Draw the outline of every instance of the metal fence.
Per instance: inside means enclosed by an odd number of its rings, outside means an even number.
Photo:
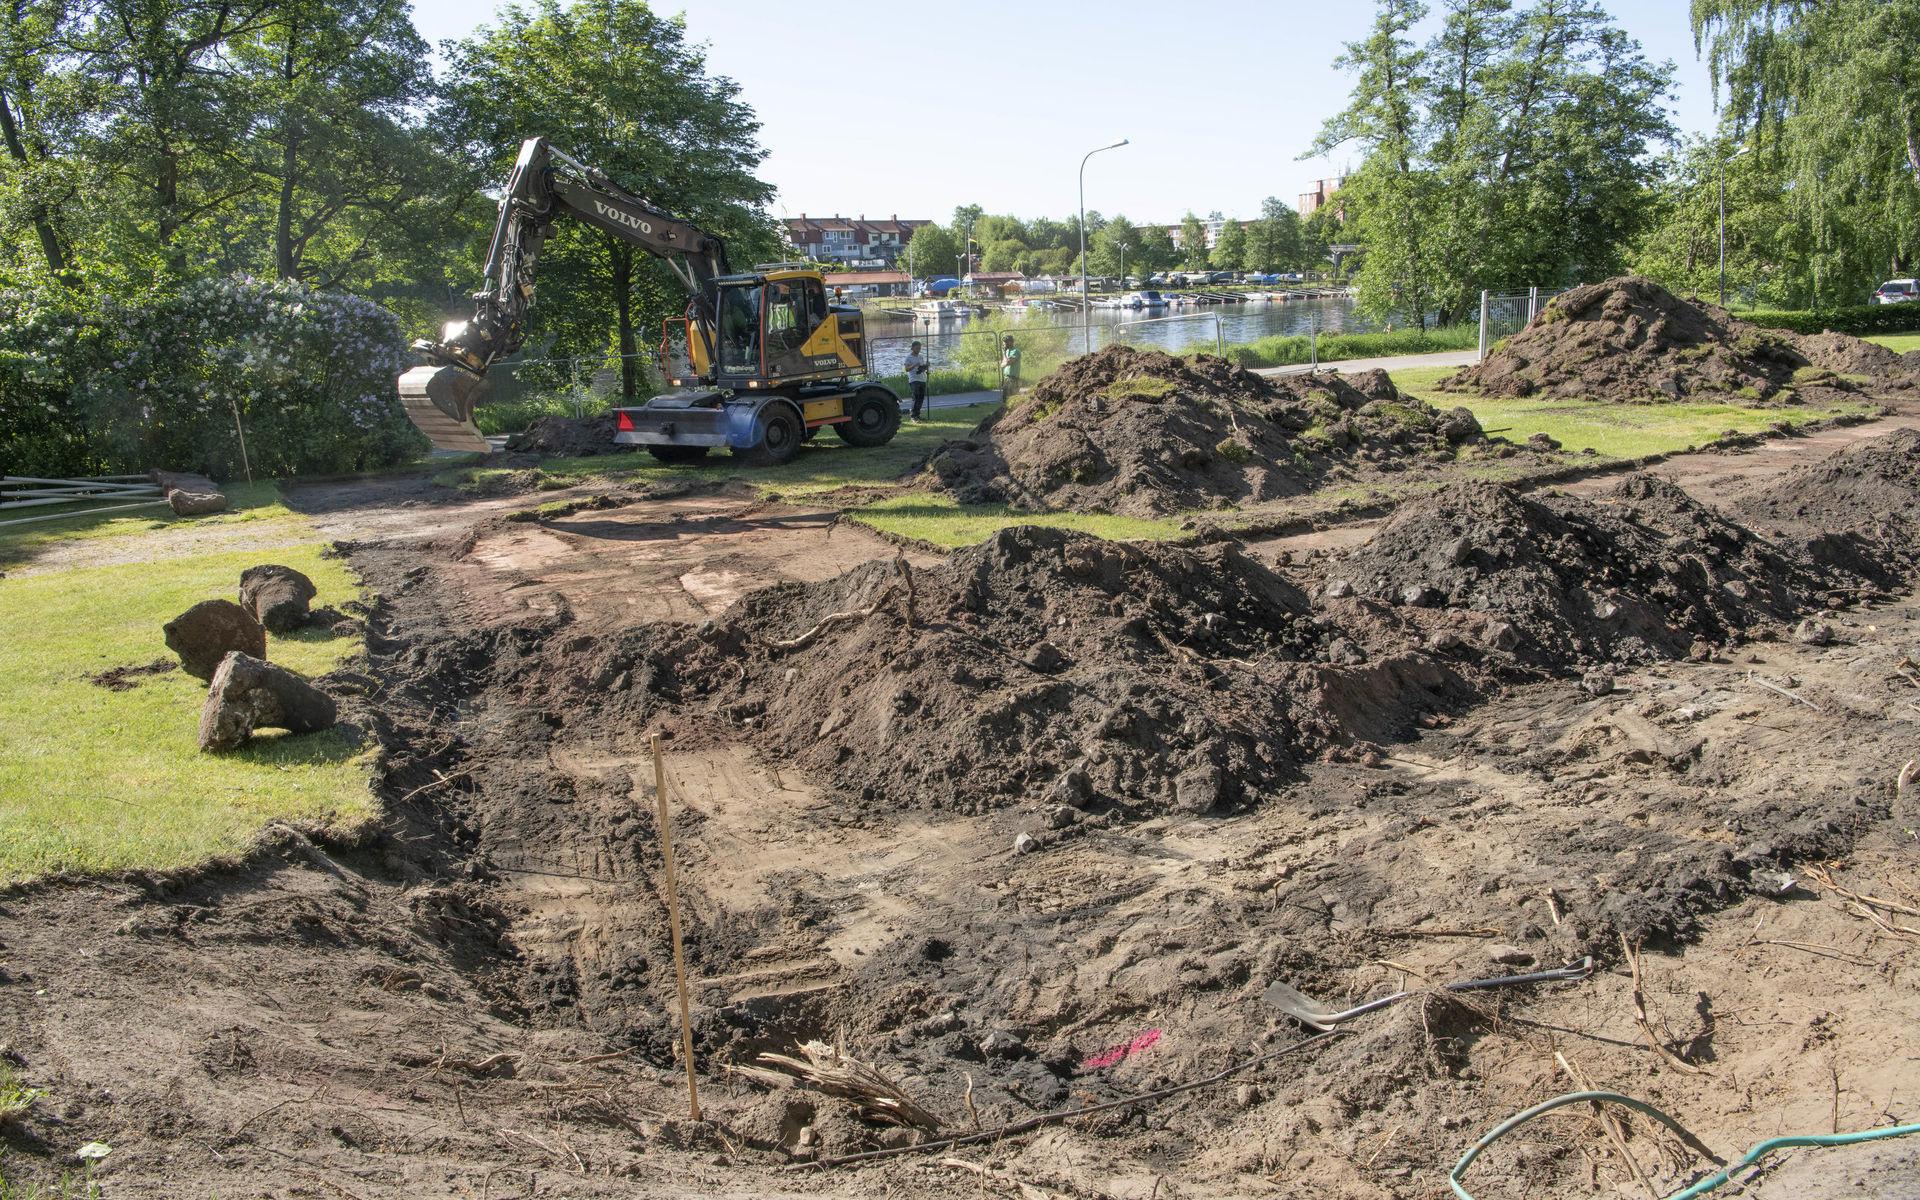
[[[1560,288],[1543,288],[1535,286],[1519,292],[1481,292],[1479,316],[1478,357],[1483,359],[1495,342],[1524,328],[1552,298],[1570,289]]]

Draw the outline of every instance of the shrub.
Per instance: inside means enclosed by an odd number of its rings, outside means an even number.
[[[56,306],[16,296],[0,298],[0,414],[37,404],[45,417],[25,436],[16,436],[10,422],[1,445],[18,473],[131,473],[154,467],[198,471],[223,480],[240,474],[242,462],[236,415],[245,433],[248,459],[256,475],[285,476],[369,469],[415,458],[427,448],[399,405],[394,381],[408,361],[399,323],[371,301],[290,282],[229,278],[192,282],[178,290]]]
[[[1819,311],[1761,311],[1739,314],[1741,318],[1757,325],[1802,334],[1814,334],[1831,331],[1860,336],[1872,334],[1920,331],[1920,302],[1888,305],[1870,305]]]
[[[1237,464],[1243,464],[1249,460],[1251,453],[1248,446],[1232,437],[1227,437],[1217,443],[1215,447],[1215,453],[1225,460]]]

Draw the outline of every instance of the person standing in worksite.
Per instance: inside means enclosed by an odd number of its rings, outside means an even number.
[[[911,393],[911,419],[918,423],[922,418],[922,409],[926,402],[929,362],[923,351],[922,343],[916,341],[911,344],[909,353],[905,360],[905,370]]]
[[[1003,346],[1001,360],[1002,400],[1003,404],[1010,400],[1017,390],[1019,383],[1021,353],[1011,335],[1006,335],[1003,339]]]

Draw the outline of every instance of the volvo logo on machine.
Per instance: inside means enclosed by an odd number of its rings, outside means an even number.
[[[600,215],[610,218],[642,233],[652,234],[654,228],[648,221],[596,199],[593,206]]]

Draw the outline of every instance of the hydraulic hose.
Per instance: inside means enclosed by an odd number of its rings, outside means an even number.
[[[1459,1200],[1475,1200],[1460,1180],[1476,1158],[1494,1142],[1516,1128],[1558,1108],[1577,1103],[1594,1102],[1619,1104],[1650,1117],[1669,1128],[1690,1146],[1716,1161],[1720,1160],[1672,1117],[1645,1102],[1619,1093],[1600,1091],[1582,1091],[1559,1095],[1505,1119],[1472,1145],[1448,1174],[1448,1182]],[[1733,1173],[1752,1165],[1768,1154],[1783,1148],[1851,1145],[1920,1132],[1920,1122],[1841,1134],[1790,1135],[1768,1139],[1753,1146],[1739,1161],[1698,1182],[1668,1196],[1665,1200],[1693,1200],[1727,1183]]]

